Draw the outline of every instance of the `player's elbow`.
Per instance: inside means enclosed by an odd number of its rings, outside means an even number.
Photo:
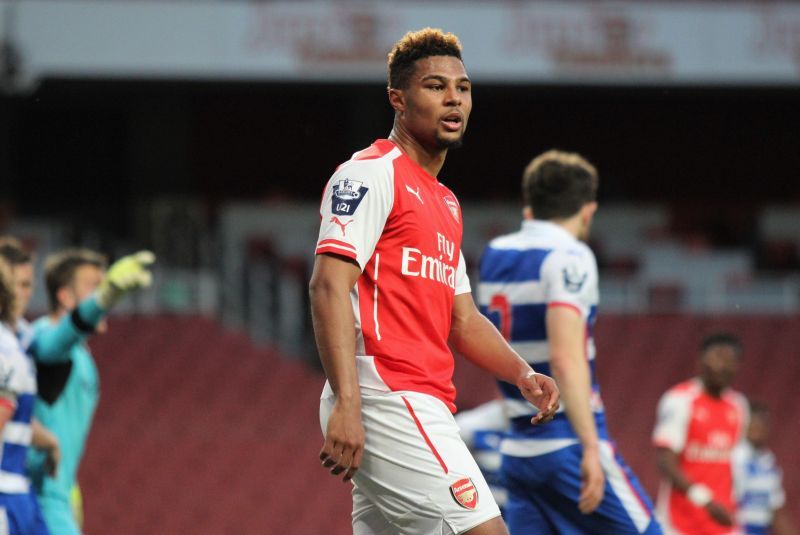
[[[575,371],[576,359],[570,357],[567,351],[551,350],[550,355],[550,361],[551,371],[554,377],[562,381],[566,378],[572,376]]]

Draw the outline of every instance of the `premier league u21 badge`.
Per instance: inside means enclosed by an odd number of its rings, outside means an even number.
[[[368,190],[368,188],[364,186],[362,182],[348,179],[339,180],[333,187],[332,204],[332,212],[336,215],[352,215],[360,204]]]
[[[464,478],[457,481],[450,486],[450,492],[455,501],[461,506],[467,509],[474,510],[478,504],[478,492],[470,478]]]

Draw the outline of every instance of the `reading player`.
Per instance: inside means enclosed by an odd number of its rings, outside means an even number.
[[[524,220],[520,231],[493,239],[482,256],[480,269],[479,302],[484,313],[493,320],[527,362],[556,379],[563,398],[563,407],[549,426],[533,427],[525,424],[536,410],[511,384],[499,383],[505,399],[505,412],[510,418],[509,432],[499,447],[503,457],[500,476],[507,489],[506,519],[512,534],[532,533],[532,526],[540,526],[535,533],[661,533],[648,497],[610,442],[595,372],[594,326],[598,301],[598,275],[594,255],[586,243],[595,211],[598,177],[595,168],[578,154],[551,150],[533,159],[523,174]]]

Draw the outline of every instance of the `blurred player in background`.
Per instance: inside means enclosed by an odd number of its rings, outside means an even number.
[[[26,456],[32,437],[31,421],[37,386],[34,366],[22,348],[15,330],[17,309],[12,271],[8,263],[0,256],[0,429],[2,436],[0,450],[0,533],[15,535],[45,535],[49,533],[35,497],[31,492],[30,483],[25,471]]]
[[[53,535],[76,535],[82,533],[71,505],[71,495],[74,491],[77,473],[98,400],[99,389],[97,369],[85,341],[90,334],[105,331],[104,316],[126,293],[149,285],[152,277],[146,267],[155,260],[151,252],[140,252],[120,259],[105,273],[106,260],[102,255],[86,249],[70,249],[50,256],[46,261],[45,277],[50,313],[33,324],[34,333],[29,352],[36,361],[39,381],[39,391],[34,410],[35,417],[56,435],[61,445],[62,456],[60,468],[54,478],[45,472],[42,458],[33,452],[29,457],[29,469],[46,522]]]
[[[796,531],[785,508],[785,495],[782,483],[782,472],[773,453],[769,448],[770,422],[769,410],[766,405],[750,401],[750,421],[747,432],[746,440],[735,449],[733,454],[735,474],[735,484],[737,493],[739,510],[738,515],[739,522],[747,535],[794,535]]]
[[[527,423],[549,420],[558,406],[558,391],[551,378],[534,373],[475,307],[461,250],[462,224],[460,205],[451,191],[436,179],[450,147],[460,146],[472,106],[471,84],[461,59],[461,46],[456,36],[429,28],[406,34],[390,52],[388,96],[396,116],[389,139],[379,140],[339,167],[326,185],[321,206],[321,225],[310,289],[313,324],[319,353],[328,379],[321,398],[321,424],[326,438],[319,458],[331,473],[353,481],[353,529],[355,534],[501,534],[507,532],[484,478],[460,436],[454,418],[453,356],[448,343],[470,360],[520,389],[542,412]]]
[[[455,420],[459,427],[460,435],[472,453],[487,482],[496,502],[503,513],[507,498],[507,492],[501,481],[500,468],[502,457],[500,451],[500,444],[508,427],[508,420],[504,412],[503,401],[499,399],[494,399],[470,410],[460,411],[455,415]]]
[[[32,340],[33,330],[30,324],[25,318],[34,288],[34,268],[31,253],[25,249],[21,242],[12,236],[1,236],[0,241],[0,258],[4,259],[9,266],[14,290],[15,306],[12,323],[16,335],[20,342],[22,349],[27,352]],[[56,472],[60,459],[60,448],[57,438],[34,417],[31,422],[32,434],[31,445],[42,452],[46,459],[46,466],[48,471],[52,476]]]
[[[729,388],[739,367],[742,349],[739,339],[728,333],[717,333],[704,338],[700,350],[700,376],[677,385],[668,390],[659,401],[656,424],[653,433],[653,442],[657,449],[657,463],[663,479],[658,498],[657,508],[663,523],[670,533],[692,534],[701,533],[710,535],[738,533],[733,481],[732,452],[744,435],[748,419],[748,410],[745,396]]]
[[[492,240],[481,257],[479,299],[481,309],[496,325],[526,361],[544,373],[552,373],[561,391],[563,406],[551,424],[540,428],[524,424],[536,410],[508,384],[500,382],[510,423],[509,433],[499,447],[503,455],[502,478],[508,489],[506,518],[511,534],[533,533],[531,526],[538,526],[535,533],[661,533],[649,499],[610,442],[595,373],[595,350],[593,332],[598,301],[598,274],[594,255],[586,243],[597,204],[598,175],[594,167],[578,154],[551,150],[535,158],[524,171],[522,187],[525,205],[521,230]]]

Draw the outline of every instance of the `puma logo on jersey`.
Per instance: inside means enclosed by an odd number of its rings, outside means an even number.
[[[406,185],[405,186],[407,191],[413,195],[417,197],[417,198],[421,204],[425,204],[421,197],[418,185],[416,191],[411,188],[410,186]]]
[[[341,222],[338,217],[334,216],[333,216],[330,221],[331,222],[337,224],[340,228],[342,232],[342,236],[345,236],[346,230],[346,226],[353,222],[352,220],[349,221],[345,223]]]

